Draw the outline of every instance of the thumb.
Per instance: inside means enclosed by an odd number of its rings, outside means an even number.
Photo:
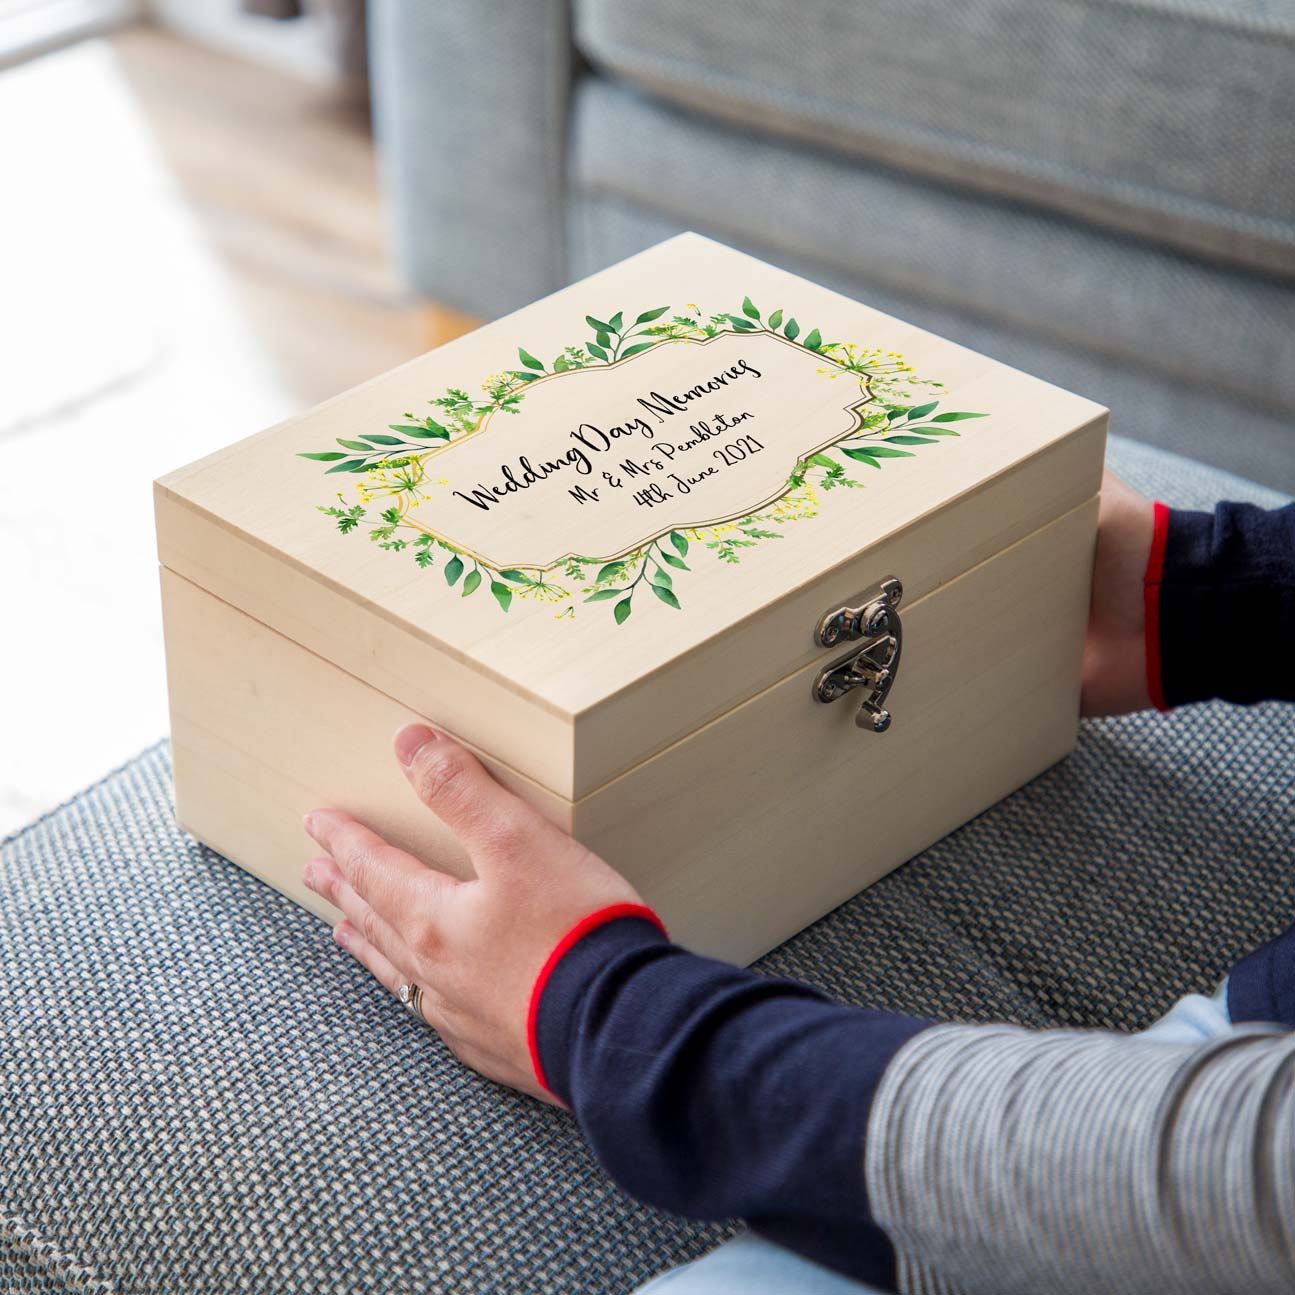
[[[500,785],[474,755],[451,738],[423,724],[410,724],[395,734],[394,749],[405,774],[420,799],[454,833],[476,865],[483,857],[488,864],[516,859],[533,849],[539,836],[558,830],[530,805]]]

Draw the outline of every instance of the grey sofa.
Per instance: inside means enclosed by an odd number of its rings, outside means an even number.
[[[705,232],[1110,405],[1114,429],[1291,491],[1295,483],[1295,11],[1285,0],[724,0],[375,0],[370,23],[375,112],[401,270],[418,293],[481,317],[496,316],[686,227]]]
[[[672,1219],[627,1201],[596,1167],[569,1117],[473,1076],[333,944],[326,925],[176,830],[171,816],[168,754],[162,745],[0,846],[0,1291],[15,1295],[220,1295],[241,1290],[293,1295],[366,1291],[439,1295],[623,1295],[651,1275],[710,1246],[729,1229]],[[1210,989],[1238,955],[1273,935],[1295,917],[1295,730],[1289,706],[1211,706],[1083,724],[1077,753],[766,957],[759,969],[807,980],[844,999],[947,1019],[1005,1019],[1027,1024],[1140,1028],[1184,991]],[[1139,489],[1197,508],[1225,495],[1275,505],[1276,494],[1154,449],[1113,441],[1112,461]]]

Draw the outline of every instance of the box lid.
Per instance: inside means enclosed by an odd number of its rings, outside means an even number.
[[[822,655],[811,634],[821,614],[887,574],[901,577],[910,603],[1090,497],[1099,485],[1106,413],[1101,407],[699,235],[684,233],[298,416],[173,473],[155,483],[161,562],[564,797],[581,797]]]

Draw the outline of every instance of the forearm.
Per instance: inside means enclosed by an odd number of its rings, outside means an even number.
[[[957,1025],[936,1027],[912,1040],[890,1064],[873,1105],[867,1143],[867,1179],[874,1216],[896,1244],[900,1285],[908,1292],[950,1288],[971,1293],[1082,1295],[1161,1295],[1163,1291],[1253,1294],[1295,1290],[1295,1037],[1254,1028],[1202,1045],[1169,1044],[1110,1034]]]
[[[688,953],[643,922],[621,920],[584,937],[558,962],[542,992],[535,1021],[536,1044],[547,1085],[572,1108],[600,1162],[627,1192],[656,1206],[696,1218],[742,1217],[759,1231],[813,1259],[880,1286],[893,1281],[892,1251],[884,1235],[870,1223],[863,1173],[864,1138],[872,1095],[891,1056],[929,1023],[889,1013],[850,1008],[794,982],[768,978]]]
[[[1148,679],[1152,699],[1161,709],[1213,698],[1246,704],[1267,699],[1295,700],[1295,504],[1267,512],[1249,504],[1219,503],[1211,514],[1157,507],[1156,535],[1147,572],[1147,621]]]

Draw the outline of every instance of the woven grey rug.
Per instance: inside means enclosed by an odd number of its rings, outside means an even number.
[[[567,1116],[502,1090],[464,1070],[333,945],[326,926],[173,828],[167,750],[162,744],[0,846],[0,1292],[224,1292],[228,1291],[621,1292],[710,1246],[725,1230],[691,1225],[634,1205],[601,1175]],[[951,1018],[1139,1028],[1185,990],[1211,988],[1235,958],[1295,918],[1295,711],[1272,705],[1246,710],[1219,707],[1085,724],[1078,753],[768,956],[761,969],[809,980],[847,1000]],[[1202,506],[1225,494],[1275,504],[1277,496],[1157,452],[1119,444],[1112,456],[1134,483],[1175,503]]]

